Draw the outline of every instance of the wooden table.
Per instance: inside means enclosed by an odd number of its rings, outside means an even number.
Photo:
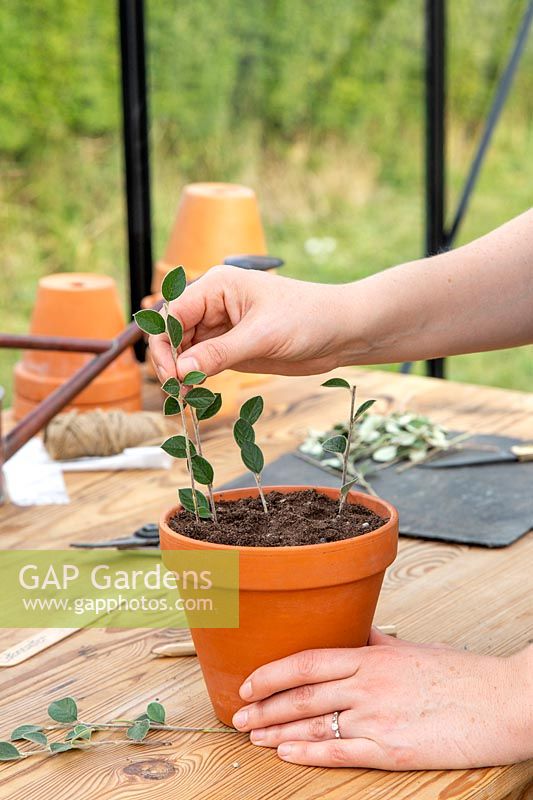
[[[125,798],[199,800],[230,798],[237,800],[298,800],[371,798],[375,800],[454,800],[532,797],[533,762],[491,769],[398,773],[356,769],[331,770],[302,767],[281,762],[272,751],[252,746],[245,735],[171,734],[172,746],[138,747],[124,745],[0,765],[0,798],[52,800]],[[533,537],[531,533],[506,549],[495,550],[401,538],[399,555],[386,577],[377,613],[376,623],[396,623],[400,636],[420,642],[439,640],[484,653],[509,654],[523,647],[532,636],[531,572],[533,561]],[[196,659],[157,659],[150,653],[153,646],[177,635],[166,630],[84,630],[16,667],[5,669],[0,674],[0,739],[21,721],[46,722],[46,709],[51,700],[69,694],[78,699],[86,719],[137,715],[155,697],[165,703],[171,723],[199,726],[215,723]],[[7,505],[0,509],[2,548],[61,548],[76,540],[126,535],[175,502],[175,488],[183,479],[181,463],[170,471],[66,474],[72,505],[23,509]],[[424,412],[453,429],[510,434],[533,439],[533,395],[368,370],[356,372],[361,398],[377,397],[398,407]],[[314,378],[276,378],[262,388],[267,410],[256,430],[268,461],[295,447],[309,427],[322,427],[345,416],[345,396],[318,388],[321,380]],[[243,472],[227,427],[209,432],[205,444],[220,484]],[[29,631],[0,631],[0,649],[25,638]],[[167,733],[154,736],[167,740]]]

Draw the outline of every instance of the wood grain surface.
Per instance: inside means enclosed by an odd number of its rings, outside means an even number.
[[[85,753],[71,753],[0,765],[0,800],[134,799],[230,800],[367,800],[533,800],[533,762],[491,769],[395,773],[358,769],[329,770],[295,766],[280,761],[273,752],[252,746],[245,735],[181,734],[162,732],[150,735],[153,746],[112,746]],[[399,636],[421,642],[438,640],[484,653],[511,654],[533,639],[532,590],[533,536],[532,532],[507,549],[493,550],[402,538],[398,557],[387,573],[375,622],[396,624]],[[188,636],[186,631],[84,629],[22,664],[0,670],[0,740],[20,721],[44,722],[48,703],[69,693],[77,698],[85,720],[137,715],[155,697],[165,703],[171,723],[189,725],[216,725],[195,657],[163,660],[151,653],[153,646]],[[21,509],[8,504],[0,508],[0,542],[3,548],[62,548],[75,541],[126,535],[145,522],[157,520],[161,512],[175,502],[175,488],[185,477],[182,465],[177,462],[170,471],[145,471],[122,473],[71,473],[66,475],[71,505]],[[377,396],[380,409],[408,409],[424,413],[456,430],[498,433],[533,439],[533,397],[525,394],[383,372],[354,370],[361,400]],[[273,379],[259,388],[266,401],[266,413],[256,427],[258,439],[268,461],[297,446],[309,427],[322,428],[346,416],[344,394],[321,390],[319,377]],[[231,429],[227,426],[208,430],[204,443],[220,485],[243,472],[239,454],[230,442]],[[0,630],[0,650],[28,637],[30,630]],[[147,387],[147,406],[158,407],[159,390]]]

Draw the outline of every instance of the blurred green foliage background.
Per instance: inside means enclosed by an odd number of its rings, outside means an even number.
[[[183,183],[192,180],[228,180],[248,183],[258,191],[271,253],[286,259],[286,274],[312,280],[346,282],[420,255],[423,247],[423,2],[406,0],[147,0],[155,258],[162,253]],[[120,91],[116,3],[111,0],[6,0],[0,7],[0,237],[2,243],[0,308],[3,330],[26,331],[38,277],[50,271],[87,270],[110,273],[124,286],[126,259],[122,178]],[[449,208],[453,207],[483,124],[498,75],[504,67],[526,0],[449,0],[448,107]],[[533,143],[533,39],[528,45],[459,239],[461,243],[482,234],[532,205]],[[533,349],[522,348],[514,351],[450,358],[450,378],[527,389],[533,380]],[[0,382],[9,385],[11,366],[18,354],[0,353]]]

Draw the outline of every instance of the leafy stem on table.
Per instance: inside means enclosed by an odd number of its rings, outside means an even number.
[[[144,712],[133,720],[117,719],[106,722],[84,722],[79,719],[77,701],[72,697],[65,697],[51,703],[48,708],[48,716],[58,724],[50,725],[39,725],[28,723],[21,723],[11,732],[10,740],[0,741],[0,761],[16,761],[37,755],[52,755],[73,750],[87,750],[95,747],[112,744],[130,744],[150,746],[169,746],[171,742],[158,740],[144,741],[150,731],[196,732],[207,733],[237,733],[235,729],[170,725],[166,723],[166,710],[159,701],[151,701]],[[93,735],[98,732],[124,730],[127,737],[120,739],[107,739],[93,740]],[[66,731],[63,741],[49,741],[47,732]],[[33,744],[39,747],[30,749],[21,749],[24,745],[28,746]]]

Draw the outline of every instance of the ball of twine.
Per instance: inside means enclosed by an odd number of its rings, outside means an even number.
[[[90,412],[79,412],[75,410],[56,416],[47,426],[44,433],[44,442],[49,455],[57,461],[89,456],[108,456],[122,452],[126,448],[149,443],[158,444],[167,431],[164,419],[160,414],[152,412],[141,412],[129,413],[119,410],[103,411],[98,409]]]

